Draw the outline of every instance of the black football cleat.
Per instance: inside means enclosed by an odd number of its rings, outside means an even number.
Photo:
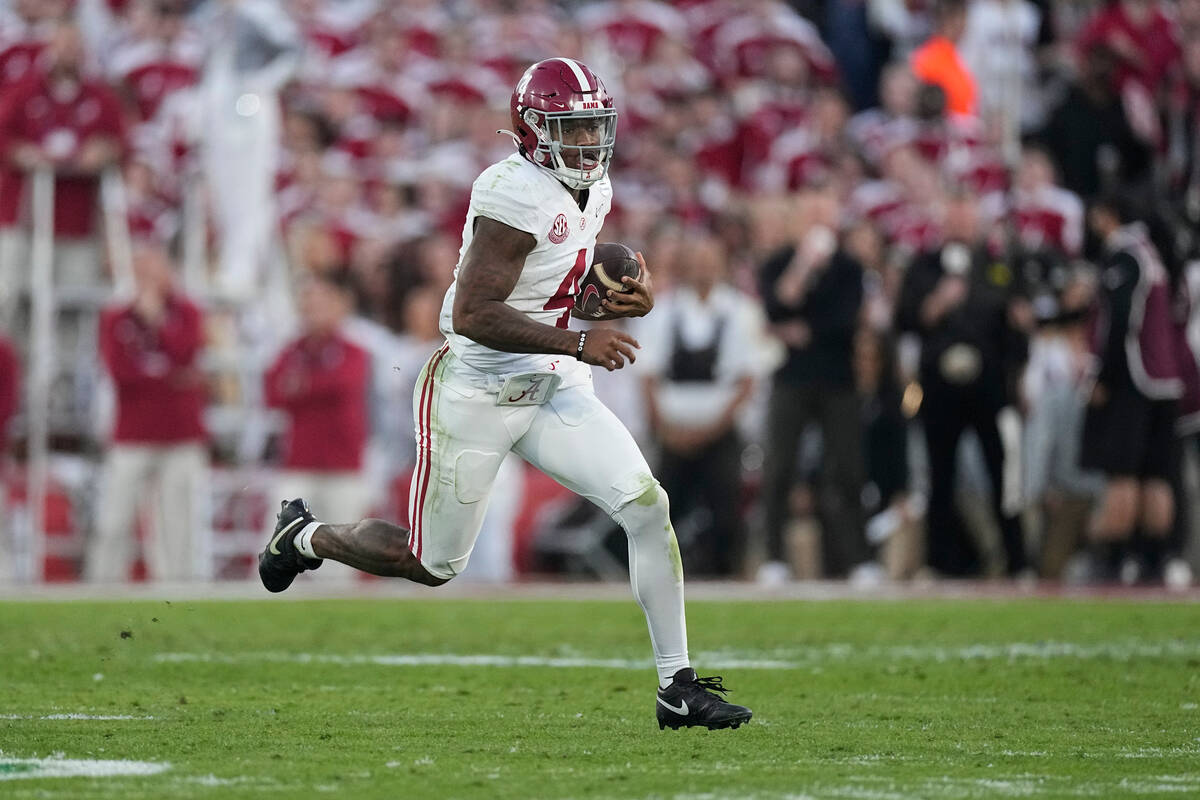
[[[282,592],[290,586],[296,575],[306,570],[315,570],[321,566],[323,560],[306,558],[295,547],[294,538],[307,524],[316,520],[304,500],[299,498],[282,502],[273,537],[259,557],[259,573],[261,581],[267,590],[274,593]]]
[[[691,667],[677,671],[670,685],[658,691],[656,709],[660,729],[701,726],[712,730],[738,727],[752,718],[751,709],[729,703],[717,694],[728,692],[721,684],[721,676],[699,678]]]

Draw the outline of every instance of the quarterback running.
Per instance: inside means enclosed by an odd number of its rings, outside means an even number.
[[[682,565],[665,495],[628,430],[592,391],[591,365],[614,371],[635,360],[638,342],[613,328],[569,329],[578,286],[592,262],[597,236],[611,207],[612,187],[607,173],[615,144],[617,113],[604,84],[587,66],[569,58],[551,58],[532,65],[522,76],[511,98],[512,135],[519,151],[486,169],[473,184],[458,265],[443,304],[439,325],[447,340],[428,360],[413,391],[418,459],[409,496],[410,531],[376,518],[343,525],[318,521],[301,498],[283,502],[273,537],[259,558],[259,575],[268,591],[283,592],[298,574],[331,559],[375,575],[401,577],[430,586],[442,585],[465,570],[483,520],[489,494],[502,460],[510,451],[606,511],[627,533],[632,590],[646,617],[659,678],[656,712],[660,727],[735,728],[752,717],[750,709],[723,701],[720,678],[698,678],[690,664],[686,640]],[[641,279],[625,278],[626,290],[609,292],[602,305],[606,318],[644,316],[654,306],[648,271],[640,253]]]

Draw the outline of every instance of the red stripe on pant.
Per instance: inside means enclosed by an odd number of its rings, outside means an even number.
[[[418,482],[415,494],[416,502],[410,514],[413,531],[411,539],[413,553],[419,561],[422,552],[423,536],[423,509],[431,468],[432,448],[431,425],[431,412],[434,390],[434,373],[448,350],[448,343],[439,349],[431,359],[422,390],[421,400],[418,407],[421,438],[418,463],[413,475],[417,477]]]

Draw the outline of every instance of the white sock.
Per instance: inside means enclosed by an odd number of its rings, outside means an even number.
[[[656,483],[652,490],[618,510],[612,516],[627,533],[631,587],[635,598],[645,613],[656,663],[660,686],[668,686],[677,670],[690,666],[687,647],[682,565],[677,542],[670,520],[667,494]]]
[[[320,559],[313,550],[311,541],[314,533],[323,523],[314,520],[306,525],[295,537],[293,542],[299,552],[304,556],[311,559]]]

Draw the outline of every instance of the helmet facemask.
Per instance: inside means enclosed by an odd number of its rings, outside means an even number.
[[[606,173],[615,144],[617,112],[610,108],[546,112],[526,109],[523,116],[524,123],[536,132],[538,141],[536,152],[531,154],[535,163],[552,172],[557,179],[572,189],[585,189],[603,178]]]

